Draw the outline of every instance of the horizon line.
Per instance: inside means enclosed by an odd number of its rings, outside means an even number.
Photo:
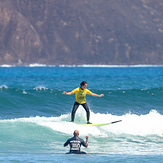
[[[116,67],[114,68],[119,67],[163,67],[163,65],[147,64],[142,64],[126,65],[114,65],[98,64],[89,64],[73,65],[65,64],[55,65],[45,64],[33,63],[33,64],[17,65],[4,64],[0,65],[0,67],[97,67],[101,68],[100,67],[112,68]]]

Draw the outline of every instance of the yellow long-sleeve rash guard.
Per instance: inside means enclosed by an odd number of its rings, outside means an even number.
[[[82,90],[79,86],[78,88],[77,88],[70,92],[73,94],[75,93],[76,101],[77,102],[81,104],[87,103],[86,102],[86,97],[85,99],[86,95],[86,94],[91,95],[92,95],[92,92],[87,89]]]

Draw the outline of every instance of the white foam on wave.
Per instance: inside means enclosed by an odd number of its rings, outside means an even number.
[[[153,110],[148,113],[150,114],[142,115],[138,115],[129,113],[121,116],[114,115],[110,114],[106,114],[96,113],[91,112],[91,116],[90,121],[93,123],[104,123],[111,122],[119,120],[123,120],[120,122],[114,124],[102,126],[94,127],[96,126],[83,126],[78,124],[85,123],[86,123],[86,114],[84,109],[80,106],[76,113],[75,122],[76,123],[69,122],[70,120],[71,114],[65,114],[58,117],[38,117],[40,116],[26,118],[22,118],[7,120],[0,120],[0,122],[9,122],[7,121],[14,122],[23,122],[36,123],[37,125],[44,126],[50,128],[55,131],[58,131],[65,134],[72,135],[72,132],[76,129],[80,130],[80,135],[92,135],[98,137],[108,137],[111,133],[117,135],[123,135],[125,134],[143,136],[152,135],[163,136],[162,134],[163,126],[163,115],[159,114],[157,111]]]
[[[163,67],[163,65],[148,65],[144,64],[134,65],[98,65],[90,64],[74,65],[69,65],[65,64],[59,65],[53,65],[43,64],[37,63],[33,63],[28,65],[27,64],[23,65],[10,65],[6,64],[0,65],[0,67],[15,67],[19,66],[28,67],[103,67],[114,68],[118,67],[116,68],[121,67]]]
[[[106,130],[108,130],[113,133],[118,134],[127,134],[143,136],[152,135],[156,135],[160,136],[162,135],[161,131],[163,128],[162,123],[163,125],[163,115],[159,114],[157,111],[153,110],[148,113],[150,114],[142,115],[138,115],[129,113],[125,115],[118,117],[123,121],[116,125],[104,126],[103,128]],[[111,114],[110,117],[111,122],[113,117]]]
[[[29,64],[29,67],[46,67],[48,65],[44,64],[34,63],[33,64]]]
[[[2,85],[1,84],[0,89],[7,89],[9,88],[5,85]]]
[[[14,65],[2,64],[4,65],[0,65],[0,67],[15,67],[15,65]]]
[[[38,86],[33,89],[38,91],[39,90],[47,90],[49,89],[44,86]]]
[[[24,90],[23,89],[23,94],[27,94],[28,93]]]

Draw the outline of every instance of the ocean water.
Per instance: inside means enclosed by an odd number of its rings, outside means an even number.
[[[9,66],[5,65],[0,67],[0,162],[30,162],[37,163],[44,162],[48,163],[57,162],[66,162],[66,163],[79,161],[84,162],[128,162],[132,163],[139,162],[147,162],[149,163],[158,162],[162,163],[163,157],[163,66],[138,66],[128,67],[122,66],[118,67],[96,66],[58,66],[32,65],[21,67]],[[122,120],[122,122],[104,126],[92,127],[83,126],[78,124],[86,123],[86,114],[84,109],[80,106],[76,113],[75,123],[70,122],[71,111],[75,100],[75,96],[62,95],[63,91],[70,91],[78,87],[83,80],[88,82],[87,88],[93,92],[99,94],[105,94],[100,98],[87,95],[87,101],[91,111],[90,120],[93,123],[102,123]],[[75,129],[78,129],[80,134],[79,137],[85,140],[85,136],[89,135],[89,144],[88,148],[81,147],[81,150],[87,152],[87,155],[68,155],[64,153],[69,152],[69,147],[62,147],[67,139],[73,136],[72,134]]]

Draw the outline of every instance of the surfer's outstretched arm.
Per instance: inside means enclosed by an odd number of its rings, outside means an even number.
[[[103,94],[97,95],[99,94],[92,93],[91,95],[97,97],[101,97],[105,95]]]
[[[63,94],[67,95],[71,95],[73,93],[64,91]]]

